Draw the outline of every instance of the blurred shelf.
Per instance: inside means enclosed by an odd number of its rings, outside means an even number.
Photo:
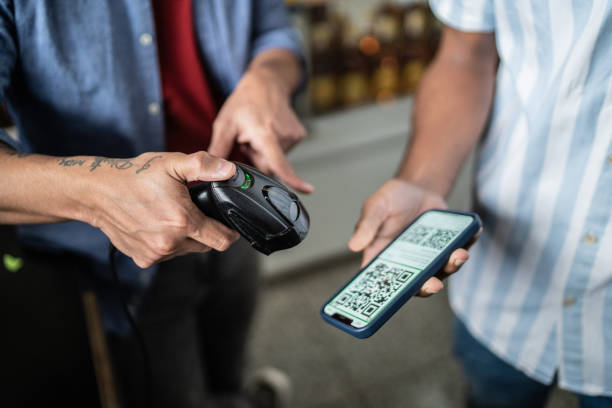
[[[305,119],[304,123],[308,131],[308,137],[289,156],[292,163],[297,164],[325,158],[347,150],[359,148],[372,143],[381,142],[391,138],[406,137],[409,129],[410,115],[412,108],[412,97],[405,97],[390,102],[366,105],[324,115]]]

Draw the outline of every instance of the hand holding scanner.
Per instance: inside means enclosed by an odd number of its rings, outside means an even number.
[[[275,179],[247,165],[235,162],[236,172],[230,179],[222,181],[200,182],[189,187],[191,197],[198,208],[208,216],[217,220],[240,233],[256,250],[267,255],[279,250],[290,248],[304,240],[309,230],[309,216],[305,208],[296,195]]]

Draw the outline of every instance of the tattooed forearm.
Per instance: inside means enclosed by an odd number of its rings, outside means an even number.
[[[74,167],[76,166],[81,167],[88,163],[89,163],[89,171],[92,172],[105,164],[112,168],[120,170],[126,170],[135,166],[134,162],[130,159],[115,159],[95,156],[91,160],[86,158],[82,159],[77,158],[61,157],[57,159],[57,163],[61,166],[66,167]],[[137,174],[150,168],[153,161],[163,157],[162,155],[156,155],[147,160],[141,167],[136,170],[136,174]]]
[[[100,167],[103,163],[107,163],[110,167],[115,168],[121,170],[125,170],[130,168],[134,166],[134,163],[129,159],[113,159],[101,157],[94,157],[93,161],[90,166],[90,171],[93,171]]]
[[[149,169],[152,161],[159,158],[162,158],[162,155],[158,155],[156,156],[155,156],[146,161],[143,166],[136,171],[136,174],[138,174],[142,171]]]
[[[76,159],[60,158],[59,157],[58,162],[60,166],[68,167],[77,166],[82,166],[85,164],[86,160],[82,159]]]

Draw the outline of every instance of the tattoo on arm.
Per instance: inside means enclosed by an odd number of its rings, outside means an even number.
[[[130,159],[115,159],[95,156],[89,165],[89,171],[93,172],[104,164],[106,164],[112,168],[120,170],[126,170],[135,166],[134,162]],[[67,167],[76,167],[74,166],[83,167],[88,161],[88,159],[82,159],[61,157],[56,160],[60,166]],[[146,161],[136,172],[137,174],[150,168],[153,161],[163,157],[162,155],[156,155]],[[13,156],[17,156],[17,152],[10,151],[9,154]]]
[[[90,173],[100,167],[102,163],[108,163],[110,167],[115,168],[119,170],[125,170],[130,168],[134,166],[134,163],[129,159],[112,159],[101,157],[94,157],[93,161],[90,166]]]
[[[149,169],[152,161],[159,158],[162,158],[162,155],[158,155],[156,156],[155,156],[146,161],[143,166],[136,171],[136,174],[138,174],[143,171]]]
[[[76,159],[60,158],[59,157],[58,162],[60,166],[68,167],[77,166],[83,166],[86,161],[87,160],[81,159]]]

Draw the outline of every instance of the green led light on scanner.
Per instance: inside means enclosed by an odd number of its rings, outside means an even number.
[[[245,180],[243,184],[240,188],[243,189],[248,189],[252,184],[252,178],[250,174],[245,172]]]

